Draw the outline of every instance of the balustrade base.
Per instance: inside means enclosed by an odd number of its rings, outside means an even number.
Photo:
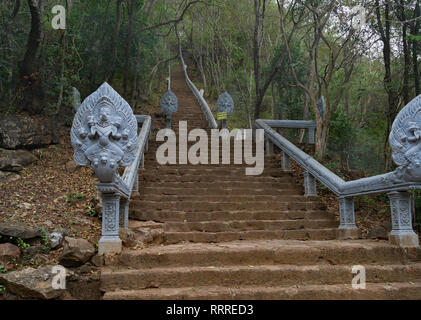
[[[120,253],[122,250],[122,243],[121,239],[117,236],[102,236],[98,244],[98,255],[116,253]]]
[[[336,230],[336,238],[339,240],[352,240],[359,239],[361,234],[359,229],[357,228],[339,228],[337,229]]]
[[[419,247],[419,240],[418,235],[414,232],[412,230],[412,232],[397,234],[390,233],[389,236],[389,242],[392,244],[397,245],[401,247]]]

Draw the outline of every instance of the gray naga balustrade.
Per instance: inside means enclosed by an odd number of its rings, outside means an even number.
[[[99,244],[99,254],[106,253],[117,253],[121,251],[122,245],[119,236],[119,227],[128,228],[129,212],[129,203],[132,191],[138,191],[138,166],[143,163],[144,153],[147,147],[151,129],[151,116],[135,116],[129,104],[108,84],[104,83],[100,88],[85,99],[76,113],[71,130],[71,140],[74,150],[74,159],[80,165],[90,165],[100,181],[96,186],[102,197],[102,234]],[[120,166],[126,167],[121,177],[117,171]],[[138,135],[138,124],[143,125]]]
[[[340,217],[340,224],[337,234],[338,239],[358,238],[358,230],[355,223],[355,218],[353,197],[360,195],[387,192],[390,200],[392,220],[392,231],[389,236],[390,242],[405,247],[419,246],[418,237],[412,226],[412,206],[410,194],[406,191],[413,189],[421,189],[421,95],[414,99],[399,112],[393,124],[389,138],[389,142],[391,146],[393,159],[399,167],[395,170],[388,173],[346,182],[289,141],[273,129],[281,127],[300,128],[300,121],[289,121],[289,125],[284,121],[259,119],[255,121],[256,127],[264,130],[265,138],[280,149],[285,157],[291,158],[306,170],[306,184],[310,182],[311,186],[305,185],[306,193],[315,191],[313,187],[313,181],[318,180],[326,186],[339,197]],[[288,168],[287,161],[283,159],[283,168]]]
[[[211,129],[215,129],[218,128],[217,122],[216,121],[213,115],[211,110],[203,96],[196,87],[193,83],[188,76],[187,70],[187,66],[184,61],[184,59],[182,53],[181,47],[179,44],[179,54],[186,81],[192,92],[198,101],[205,116]]]

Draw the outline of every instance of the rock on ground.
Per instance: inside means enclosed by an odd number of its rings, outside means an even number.
[[[5,238],[9,237],[20,238],[24,240],[30,240],[38,238],[41,238],[41,232],[39,228],[29,227],[27,225],[16,223],[0,223],[0,235]]]
[[[10,115],[12,116],[7,116],[0,119],[0,147],[8,149],[25,148],[33,148],[57,143],[59,139],[58,138],[56,122],[55,119],[43,117],[33,117],[21,115]]]
[[[379,239],[388,240],[389,236],[389,232],[390,232],[392,227],[390,223],[386,222],[383,222],[381,226],[377,226],[371,229],[368,234],[367,237],[369,239]]]
[[[67,267],[76,267],[81,265],[85,263],[95,254],[95,250],[94,246],[84,239],[78,239],[69,237],[65,237],[63,245],[63,250],[60,256],[59,255],[59,260],[61,264]]]
[[[164,242],[164,232],[162,228],[162,223],[158,223],[151,221],[138,221],[130,220],[129,225],[130,229],[135,233],[135,239],[139,242],[145,244],[160,244]]]
[[[140,244],[139,243],[136,238],[136,233],[128,229],[120,228],[119,231],[119,236],[122,241],[123,246],[128,248],[133,247],[135,247]]]
[[[20,271],[16,271],[3,274],[0,274],[0,284],[4,285],[7,291],[13,294],[20,296],[21,298],[34,299],[54,299],[60,297],[64,291],[63,289],[53,289],[53,278],[58,274],[53,272],[53,265],[47,265],[38,269],[30,268],[24,269]]]
[[[22,170],[26,166],[36,161],[37,159],[33,154],[28,151],[24,150],[0,150],[0,170],[18,172]]]
[[[3,243],[5,244],[0,244],[0,265],[3,265],[6,269],[10,269],[9,270],[13,268],[13,260],[17,259],[19,258],[21,253],[19,248],[16,246],[10,243]]]
[[[81,168],[82,167],[78,165],[74,160],[72,160],[68,161],[65,165],[66,171],[70,172],[74,172]]]
[[[60,247],[61,247],[62,243],[63,243],[64,237],[63,233],[57,232],[53,232],[49,234],[48,233],[48,237],[51,250],[52,249],[56,249]]]

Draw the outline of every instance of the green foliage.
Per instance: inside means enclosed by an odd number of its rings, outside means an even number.
[[[6,273],[7,271],[3,265],[0,265],[0,274]]]
[[[66,196],[66,202],[71,203],[73,203],[77,201],[77,200],[81,200],[84,199],[84,195],[79,192],[75,193],[67,193]]]
[[[151,70],[157,62],[169,56],[164,37],[159,37],[154,30],[142,32],[135,32],[141,28],[179,15],[172,7],[176,8],[177,4],[164,4],[159,0],[148,15],[145,11],[147,7],[143,1],[136,1],[132,26],[133,38],[127,42],[129,29],[128,8],[130,1],[123,2],[121,13],[121,20],[117,41],[114,41],[114,34],[117,18],[116,1],[101,0],[95,1],[75,1],[66,11],[66,30],[54,30],[51,25],[53,15],[50,8],[56,3],[46,0],[43,15],[43,38],[37,53],[35,65],[39,72],[45,94],[45,106],[42,111],[49,116],[61,111],[72,117],[72,87],[78,88],[82,97],[86,97],[102,83],[108,80],[120,92],[120,85],[124,68],[129,71],[127,99],[131,97],[132,81],[136,73],[139,94],[147,96],[149,81],[161,82],[161,75],[168,70],[164,64],[158,66],[155,79],[150,79]],[[23,96],[20,85],[19,65],[25,54],[31,22],[31,17],[27,3],[21,1],[20,11],[14,20],[10,19],[15,1],[1,1],[0,6],[0,75],[0,113],[13,113],[22,109]],[[129,45],[128,66],[125,65],[126,45]],[[116,56],[114,59],[114,47]]]
[[[41,227],[40,229],[41,235],[42,245],[42,252],[45,253],[49,253],[50,251],[50,240],[48,236],[48,233],[44,227]]]
[[[96,211],[94,207],[90,205],[88,205],[86,209],[86,213],[91,217],[100,217],[101,219],[101,213]]]
[[[31,244],[26,243],[25,241],[20,238],[17,238],[16,240],[17,246],[23,250],[24,251],[31,246],[29,245]]]

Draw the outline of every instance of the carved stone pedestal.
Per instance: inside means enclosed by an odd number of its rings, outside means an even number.
[[[417,234],[413,230],[412,226],[411,207],[411,196],[409,192],[392,192],[388,194],[390,201],[392,224],[392,230],[389,235],[389,241],[393,244],[395,244],[401,247],[419,247],[419,242]]]
[[[354,204],[354,199],[351,197],[339,197],[338,202],[339,200],[340,218],[340,224],[336,232],[336,236],[338,240],[356,239],[360,238],[360,232],[356,225],[355,221]]]
[[[98,255],[109,254],[116,253],[120,253],[122,250],[122,242],[120,238],[119,237],[111,236],[102,236],[98,244]]]
[[[122,242],[119,236],[119,227],[120,221],[119,217],[120,201],[120,196],[114,193],[102,193],[102,236],[99,242],[98,250],[98,254],[119,253],[122,251]]]

